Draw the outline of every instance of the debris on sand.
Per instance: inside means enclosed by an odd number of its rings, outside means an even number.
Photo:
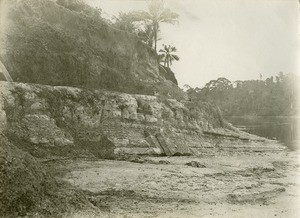
[[[282,187],[278,188],[277,187],[272,189],[259,192],[247,191],[243,190],[239,191],[236,193],[228,194],[227,197],[227,201],[232,204],[249,204],[262,203],[267,204],[267,202],[269,199],[274,197],[278,195],[279,193],[284,192],[285,192],[285,188]]]
[[[198,168],[206,168],[206,166],[197,161],[189,161],[191,162],[187,162],[186,165]]]
[[[160,161],[148,159],[144,159],[140,157],[136,157],[131,159],[130,158],[130,162],[138,163],[142,163],[155,164],[159,164],[166,165],[170,164],[170,162],[166,160],[158,160]]]
[[[159,159],[158,164],[170,164],[170,162],[165,160],[160,160]]]
[[[146,160],[140,157],[136,156],[132,157],[128,160],[131,162],[136,163],[145,163],[146,161]]]

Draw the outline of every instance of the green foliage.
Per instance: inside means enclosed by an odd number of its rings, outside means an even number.
[[[94,9],[80,1],[62,0],[55,1],[41,0],[26,0],[12,5],[7,18],[12,28],[7,32],[6,43],[0,47],[7,51],[0,54],[1,61],[6,66],[14,81],[19,82],[35,83],[52,85],[82,87],[93,89],[105,89],[130,93],[147,94],[154,94],[153,82],[159,80],[164,81],[164,76],[159,75],[157,64],[157,54],[137,38],[126,32],[113,28],[104,20],[88,15]],[[179,87],[171,87],[177,90]]]
[[[163,62],[165,67],[171,68],[170,67],[170,66],[174,60],[178,61],[179,59],[179,57],[173,53],[177,52],[177,51],[176,47],[169,45],[163,45],[163,49],[161,49],[159,50],[160,54],[159,56],[160,62]]]
[[[160,23],[167,23],[174,24],[176,23],[179,16],[178,14],[173,12],[169,9],[165,9],[165,2],[162,0],[152,0],[148,7],[148,11],[149,12],[144,15],[144,19],[149,22],[152,27],[153,34],[154,48],[155,52],[157,49],[157,47],[158,35],[160,27]]]
[[[69,9],[69,10],[77,12],[82,13],[90,17],[92,17],[96,19],[100,19],[101,17],[102,9],[98,8],[93,8],[89,6],[82,0],[57,0],[56,3],[64,7]]]
[[[119,17],[115,17],[115,21],[113,24],[114,27],[118,29],[126,31],[130,33],[138,34],[141,29],[141,23],[137,21],[140,21],[135,18],[135,13],[133,12],[126,13],[120,12],[118,16]]]
[[[296,101],[297,99],[297,85],[300,81],[298,77],[292,74],[287,74],[279,73],[279,75],[274,78],[273,76],[264,80],[258,80],[238,81],[232,82],[225,78],[219,78],[216,80],[212,80],[206,84],[203,88],[190,88],[186,91],[192,100],[198,100],[212,103],[220,107],[224,115],[256,115],[269,116],[292,115],[297,113]]]
[[[158,35],[160,30],[160,24],[163,23],[175,24],[179,16],[177,13],[173,12],[169,9],[165,9],[165,2],[162,0],[152,0],[148,6],[148,11],[133,11],[126,14],[120,13],[118,18],[116,18],[116,22],[114,24],[115,27],[132,33],[136,33],[145,43],[154,48],[155,52],[157,49],[157,42],[159,39]]]

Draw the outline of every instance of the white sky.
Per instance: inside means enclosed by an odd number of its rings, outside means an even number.
[[[225,77],[233,81],[236,80],[259,79],[260,72],[264,78],[277,74],[281,71],[285,73],[300,73],[299,50],[300,35],[299,26],[299,5],[298,0],[166,0],[168,8],[176,12],[180,15],[179,20],[179,24],[173,26],[165,24],[161,26],[161,34],[162,39],[159,43],[175,45],[178,49],[178,54],[181,58],[179,62],[174,63],[170,68],[174,71],[180,86],[187,84],[193,87],[201,87],[210,80],[220,77]],[[117,15],[119,11],[127,12],[131,10],[147,10],[147,5],[146,1],[140,0],[87,0],[91,5],[101,7],[106,15]]]

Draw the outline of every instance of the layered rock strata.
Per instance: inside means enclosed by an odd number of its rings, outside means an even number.
[[[0,82],[0,128],[12,142],[33,154],[37,156],[61,155],[94,156],[102,158],[113,158],[117,155],[128,154],[153,154],[180,155],[212,153],[223,151],[252,151],[277,150],[282,148],[274,142],[262,139],[237,130],[225,122],[217,109],[205,103],[181,102],[174,99],[161,99],[156,96],[138,95],[104,91],[97,91],[68,87],[58,87],[18,83]]]

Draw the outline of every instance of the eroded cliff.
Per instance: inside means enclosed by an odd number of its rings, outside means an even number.
[[[238,170],[237,177],[233,177],[232,169],[237,169],[236,160],[233,165],[220,164],[217,157],[207,166],[212,168],[210,174],[188,171],[184,163],[184,175],[177,162],[173,165],[168,160],[151,161],[156,164],[170,164],[169,168],[145,168],[141,170],[156,176],[135,177],[132,173],[136,166],[113,161],[108,170],[103,165],[100,172],[93,164],[92,171],[94,181],[90,179],[89,174],[80,174],[82,169],[78,157],[86,157],[90,160],[96,158],[130,160],[129,155],[167,155],[189,155],[242,154],[237,160],[243,160],[245,152],[280,151],[284,148],[275,142],[241,132],[224,121],[218,109],[207,103],[187,101],[185,95],[176,85],[177,81],[172,71],[163,67],[159,68],[155,52],[138,40],[136,36],[111,28],[103,19],[59,5],[53,0],[1,0],[0,5],[0,80],[13,81],[18,82],[0,82],[0,194],[0,213],[15,216],[29,216],[28,212],[36,211],[55,218],[55,214],[81,210],[85,207],[110,211],[109,206],[101,204],[111,201],[108,197],[103,198],[107,193],[116,199],[116,205],[129,209],[135,198],[153,209],[153,194],[164,197],[156,200],[161,212],[162,202],[184,202],[191,204],[190,193],[203,199],[203,194],[223,199],[213,192],[221,188],[227,195],[230,190],[238,190],[243,180],[248,180],[252,174],[261,181],[254,168],[245,172],[244,176]],[[64,173],[58,163],[67,157],[74,157],[71,162],[80,168],[79,184],[93,184],[95,180],[105,189],[102,193],[97,185],[97,193],[82,192],[74,179],[71,184],[63,185],[57,175],[76,170],[76,168],[68,169],[70,165],[63,161]],[[112,174],[118,174],[113,164],[121,166],[120,178],[108,177]],[[218,164],[229,169],[230,173],[221,173]],[[130,204],[123,207],[127,193]],[[130,178],[134,185],[126,186]],[[110,187],[117,187],[121,181],[122,185],[115,190]],[[225,187],[220,186],[220,180],[228,182],[222,183]],[[137,204],[133,204],[136,210],[140,210]],[[142,175],[138,168],[136,175]],[[170,192],[165,191],[166,183]],[[221,179],[211,180],[221,175]],[[253,188],[247,184],[247,190]],[[55,162],[54,167],[48,163]],[[110,161],[99,161],[106,164]],[[190,205],[182,205],[190,209]],[[234,187],[234,181],[239,185]],[[141,186],[142,194],[138,192]],[[34,212],[34,217],[40,216]],[[205,204],[202,208],[209,208]]]
[[[131,34],[112,28],[97,12],[85,5],[86,9],[93,11],[87,14],[85,10],[73,10],[50,0],[10,0],[1,1],[0,60],[7,73],[15,80],[23,83],[11,83],[1,82],[0,93],[0,106],[1,129],[12,142],[36,156],[43,157],[57,155],[94,156],[102,158],[113,158],[117,155],[128,154],[164,154],[169,155],[206,153],[229,149],[234,146],[235,150],[269,149],[269,146],[257,146],[256,141],[261,139],[239,131],[223,121],[218,109],[206,103],[185,101],[185,94],[178,88],[176,79],[172,71],[159,66],[156,53]],[[41,85],[28,84],[36,83]]]
[[[164,154],[168,155],[185,154],[199,154],[230,150],[238,151],[275,149],[280,148],[276,145],[271,145],[266,141],[262,146],[261,138],[252,136],[237,130],[224,122],[218,110],[205,103],[188,102],[184,101],[180,102],[174,99],[165,99],[154,96],[127,94],[123,93],[65,87],[58,87],[18,83],[0,82],[1,128],[10,140],[32,154],[39,157],[56,156],[94,156],[102,158],[113,158],[117,155],[130,154]]]

